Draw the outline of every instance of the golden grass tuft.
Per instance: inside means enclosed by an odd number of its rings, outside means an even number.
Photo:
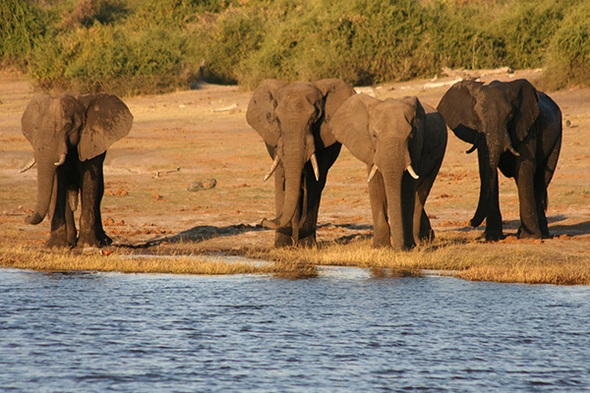
[[[10,248],[0,247],[0,266],[4,267],[45,271],[89,271],[135,273],[199,274],[204,275],[268,273],[273,271],[273,266],[262,265],[246,262],[227,261],[220,258],[192,255],[135,255],[128,252],[115,250],[111,253],[103,251],[104,255],[95,249],[88,253],[66,250],[40,250],[20,246]]]
[[[268,274],[287,279],[298,279],[318,276],[317,266],[324,265],[356,267],[387,270],[391,276],[414,276],[424,274],[424,270],[435,271],[468,280],[513,283],[572,285],[590,285],[590,254],[576,249],[575,244],[553,240],[544,242],[534,241],[509,241],[505,244],[485,243],[469,235],[451,233],[443,234],[436,241],[408,252],[397,252],[390,249],[373,249],[370,240],[357,240],[345,245],[330,241],[314,248],[291,248],[242,251],[244,258],[231,258],[223,256],[211,256],[190,253],[185,245],[180,249],[150,249],[155,255],[137,254],[133,250],[121,248],[83,252],[75,250],[46,250],[37,245],[21,244],[14,246],[0,246],[0,267],[27,269],[43,271],[83,271],[217,275],[224,274]]]
[[[590,285],[590,256],[586,253],[564,252],[563,247],[554,247],[548,243],[520,241],[509,244],[486,243],[469,237],[453,234],[443,234],[440,239],[429,245],[419,247],[409,252],[397,252],[390,249],[372,249],[370,240],[364,240],[345,245],[332,243],[315,248],[301,249],[290,248],[269,250],[252,254],[253,257],[269,259],[286,263],[349,266],[369,268],[387,268],[405,274],[418,274],[425,270],[433,270],[467,280],[538,284],[542,283],[564,285]]]

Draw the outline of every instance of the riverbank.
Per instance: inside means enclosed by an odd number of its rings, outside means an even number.
[[[483,227],[471,228],[466,224],[475,211],[479,189],[476,156],[464,154],[469,147],[451,134],[445,159],[426,206],[438,238],[433,244],[407,253],[371,250],[372,224],[364,164],[354,158],[345,148],[329,174],[319,215],[318,250],[272,250],[274,233],[258,226],[262,218],[274,216],[274,183],[261,181],[271,163],[261,138],[246,124],[245,111],[251,94],[235,87],[204,84],[195,90],[125,99],[135,118],[131,133],[109,150],[105,164],[105,195],[102,206],[104,228],[115,243],[106,249],[64,253],[74,261],[85,258],[107,261],[121,254],[162,255],[171,270],[175,262],[168,255],[235,255],[294,262],[370,266],[372,262],[359,259],[369,254],[375,265],[395,267],[406,262],[414,269],[448,269],[465,278],[497,281],[572,284],[590,284],[590,159],[584,139],[590,129],[590,89],[574,89],[549,93],[560,106],[564,115],[564,136],[559,165],[549,190],[548,226],[555,238],[541,241],[520,241],[515,236],[518,225],[518,204],[516,190],[513,180],[500,177],[501,203],[506,239],[497,243],[481,242]],[[24,219],[36,202],[36,172],[32,170],[22,174],[17,173],[32,157],[32,149],[20,131],[20,116],[35,91],[30,84],[18,76],[2,74],[0,85],[0,202],[0,265],[26,268],[29,261],[65,254],[61,251],[47,251],[42,247],[48,236],[48,221],[36,226],[24,225]],[[379,98],[415,95],[434,107],[451,83],[463,75],[459,73],[449,77],[358,88]],[[524,77],[534,80],[539,72],[518,70],[515,74],[479,71],[483,81]],[[194,186],[211,180],[216,179],[214,188]],[[194,257],[194,264],[206,263]]]

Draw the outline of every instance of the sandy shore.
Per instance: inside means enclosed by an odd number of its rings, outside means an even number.
[[[143,247],[158,253],[166,253],[181,249],[197,252],[233,252],[272,247],[274,234],[256,225],[265,217],[272,217],[274,209],[273,181],[263,183],[263,177],[271,163],[261,138],[246,123],[245,114],[250,94],[235,87],[204,84],[199,89],[155,96],[124,98],[136,120],[129,136],[115,144],[108,152],[105,167],[106,189],[102,210],[105,229],[117,246]],[[590,131],[590,89],[573,89],[548,93],[560,106],[564,115],[564,136],[560,161],[549,191],[549,222],[554,239],[535,242],[540,247],[558,248],[571,255],[588,255],[590,251],[590,152],[587,148]],[[36,195],[36,175],[35,169],[19,175],[18,170],[32,158],[32,149],[20,131],[20,117],[35,90],[29,82],[17,76],[0,72],[0,241],[41,247],[48,236],[49,226],[48,219],[36,227],[24,224],[24,218],[34,206]],[[466,225],[475,210],[479,189],[476,155],[464,154],[469,147],[451,133],[445,159],[426,206],[436,233],[455,232],[473,240],[482,233],[483,227],[471,228]],[[319,242],[372,237],[372,225],[364,165],[343,148],[341,155],[329,174],[320,212],[318,238]],[[449,77],[359,88],[357,89],[380,98],[416,95],[423,101],[434,106],[459,75]],[[501,206],[507,239],[496,246],[505,247],[517,241],[514,235],[518,226],[518,200],[513,180],[500,177]],[[538,73],[534,71],[521,71],[513,75],[506,73],[480,76],[483,81],[524,77],[534,80]],[[193,191],[197,182],[206,183],[215,178],[215,188]]]

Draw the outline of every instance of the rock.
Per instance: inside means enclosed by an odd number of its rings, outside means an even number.
[[[217,183],[216,179],[213,178],[201,181],[196,181],[192,183],[187,187],[187,191],[194,192],[211,189],[215,187]]]

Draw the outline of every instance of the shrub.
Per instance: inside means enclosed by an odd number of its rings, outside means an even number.
[[[571,85],[590,86],[590,4],[586,2],[582,2],[577,6],[570,9],[559,28],[556,32],[551,41],[547,52],[546,59],[547,68],[541,80],[542,87],[552,90],[561,88]]]
[[[344,0],[337,2],[326,0],[79,0],[55,0],[48,2],[5,0],[0,6],[0,15],[6,22],[0,26],[0,61],[28,65],[30,75],[43,88],[88,91],[109,89],[121,94],[156,93],[189,86],[198,78],[200,65],[205,61],[205,80],[216,83],[237,83],[250,89],[266,78],[297,80],[336,77],[353,84],[369,84],[436,75],[442,67],[475,69],[507,66],[518,68],[548,66],[555,86],[564,86],[570,81],[577,84],[588,84],[588,33],[589,7],[584,0],[420,0]]]
[[[45,33],[46,20],[47,16],[42,9],[27,2],[16,0],[3,0],[0,6],[0,48],[0,62],[14,64],[20,67],[25,67],[29,55],[36,42]]]

